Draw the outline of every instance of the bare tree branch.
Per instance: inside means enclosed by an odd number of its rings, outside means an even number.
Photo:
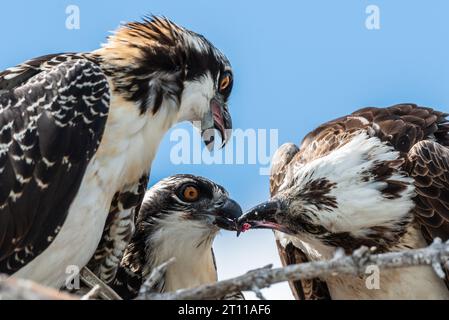
[[[99,296],[101,291],[101,287],[98,285],[97,285],[88,292],[88,293],[81,297],[81,300],[94,300]]]
[[[288,266],[284,268],[270,269],[265,268],[252,271],[242,276],[192,289],[184,289],[172,293],[156,294],[143,290],[138,299],[169,300],[198,300],[219,299],[224,296],[241,291],[253,291],[257,292],[274,284],[289,281],[331,277],[337,275],[360,275],[364,274],[368,266],[376,265],[384,269],[399,268],[426,265],[433,267],[438,276],[445,277],[440,265],[449,265],[449,241],[443,244],[440,239],[436,239],[428,248],[374,255],[371,250],[365,247],[355,251],[351,256],[345,256],[339,250],[333,260],[327,261],[320,261]]]
[[[168,267],[173,263],[173,259],[165,263],[155,270],[142,288],[138,299],[145,300],[197,300],[218,299],[242,291],[253,291],[259,294],[259,298],[264,298],[260,293],[261,289],[269,287],[274,284],[287,281],[330,277],[338,275],[363,275],[368,266],[376,265],[383,269],[402,268],[417,266],[431,266],[438,276],[445,277],[442,266],[449,267],[449,241],[443,244],[441,240],[437,239],[428,248],[374,255],[371,249],[364,247],[356,251],[350,256],[345,256],[341,251],[337,251],[334,258],[328,261],[320,261],[274,269],[270,266],[255,270],[239,277],[191,289],[186,289],[171,293],[157,294],[151,291],[152,284],[158,281],[165,273]],[[11,278],[0,276],[0,300],[77,300],[81,298],[43,287],[30,281]],[[109,287],[103,287],[101,282],[93,285],[94,289],[80,299],[92,299],[103,293],[105,288],[109,295],[117,295]],[[88,273],[90,284],[92,279]],[[85,277],[87,272],[83,272]]]
[[[86,267],[81,270],[81,274],[80,275],[82,280],[89,288],[93,289],[98,286],[99,288],[97,291],[98,296],[99,296],[106,300],[122,300],[122,299],[118,294],[102,281],[91,271],[87,268]]]
[[[41,286],[31,281],[11,278],[4,276],[0,276],[0,300],[78,300],[79,298],[59,291]]]

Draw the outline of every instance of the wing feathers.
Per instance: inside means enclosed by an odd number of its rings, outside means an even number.
[[[292,291],[294,296],[298,300],[330,300],[331,298],[328,288],[325,282],[318,279],[313,279],[311,280],[293,281],[289,282]],[[277,239],[277,245],[280,255],[283,266],[288,266],[288,265],[305,263],[309,261],[305,253],[291,243],[289,243],[284,247]]]
[[[299,151],[299,148],[294,144],[285,144],[279,148],[275,154],[272,160],[272,164],[270,180],[270,191],[272,196],[277,193],[284,179],[286,172],[287,167],[294,157]]]
[[[92,62],[82,59],[72,59],[55,64],[57,59],[53,56],[52,63],[36,62],[36,66],[29,63],[0,75],[0,89],[8,88],[0,94],[0,122],[2,126],[0,133],[0,216],[0,272],[11,274],[25,265],[47,248],[59,231],[66,217],[71,203],[77,192],[87,165],[97,150],[103,134],[109,107],[109,89],[107,81],[99,67]],[[20,80],[12,84],[7,80],[12,78],[11,72],[16,72]],[[39,70],[30,77],[26,69]],[[45,68],[38,67],[46,64]]]
[[[102,239],[94,256],[88,264],[89,268],[102,280],[109,284],[113,282],[116,276],[121,260],[134,232],[135,224],[134,226],[135,213],[139,212],[148,184],[148,175],[144,175],[137,184],[128,190],[124,190],[116,194],[112,203],[110,211],[103,234]]]
[[[449,149],[435,141],[425,140],[416,144],[409,153],[409,158],[413,167],[411,174],[415,179],[416,185],[417,196],[415,200],[416,206],[415,210],[419,221],[420,222],[430,238],[440,237],[445,241],[449,239],[449,185],[447,177],[449,170]]]

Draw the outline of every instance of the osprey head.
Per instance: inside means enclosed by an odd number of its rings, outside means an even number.
[[[144,220],[147,225],[152,225],[156,227],[163,225],[171,229],[177,228],[184,233],[194,233],[203,234],[216,233],[220,228],[232,231],[237,230],[237,220],[242,214],[241,208],[234,200],[230,199],[226,190],[222,187],[207,179],[190,175],[178,175],[162,180],[148,191],[143,202],[138,219],[138,225],[140,220]]]
[[[177,175],[161,181],[147,191],[136,221],[136,230],[125,253],[122,265],[143,279],[150,275],[154,269],[172,258],[177,260],[168,270],[162,282],[155,284],[155,290],[160,292],[171,291],[194,287],[217,280],[217,273],[212,248],[213,242],[220,229],[224,229],[233,231],[237,230],[237,220],[242,214],[241,208],[234,200],[230,199],[224,188],[207,179],[190,175]]]
[[[204,141],[209,149],[213,149],[215,138],[215,130],[219,131],[224,145],[229,141],[232,121],[228,108],[228,101],[232,91],[234,79],[231,66],[227,58],[204,37],[177,25],[165,18],[155,17],[150,17],[140,22],[128,23],[119,28],[109,39],[103,47],[95,52],[96,56],[101,62],[103,70],[111,77],[113,90],[126,100],[135,102],[139,107],[142,115],[156,116],[159,112],[175,112],[174,122],[190,121],[201,130]]]
[[[244,231],[253,228],[265,228],[274,229],[303,240],[331,247],[342,247],[348,250],[356,249],[363,245],[371,247],[385,248],[395,244],[408,226],[412,219],[414,190],[413,181],[403,169],[404,159],[388,145],[375,138],[362,133],[351,139],[343,146],[320,158],[303,163],[298,160],[290,165],[278,190],[271,200],[254,208],[239,220],[240,230]]]

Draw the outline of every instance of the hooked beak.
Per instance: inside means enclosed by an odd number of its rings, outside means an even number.
[[[217,208],[212,209],[212,210],[206,214],[214,218],[213,224],[222,229],[230,231],[238,231],[238,227],[237,220],[241,217],[243,213],[241,208],[239,204],[235,201],[231,199],[227,199],[223,205]]]
[[[289,233],[288,228],[283,226],[276,221],[276,215],[283,211],[283,203],[279,199],[274,199],[259,205],[254,208],[250,210],[238,220],[238,232],[237,236],[251,229],[270,229],[280,231],[285,233]]]
[[[201,126],[202,132],[202,136],[207,148],[211,151],[214,149],[215,141],[215,130],[217,130],[220,134],[222,142],[221,148],[223,148],[231,138],[232,124],[232,119],[227,106],[225,102],[220,98],[215,97],[211,100],[210,104],[210,108],[209,112],[205,116],[202,122]]]

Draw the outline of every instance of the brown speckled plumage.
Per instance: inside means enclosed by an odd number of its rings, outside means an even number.
[[[380,162],[365,172],[360,173],[363,179],[381,182],[385,184],[382,194],[387,199],[396,199],[407,186],[404,182],[391,180],[392,173],[400,169],[414,179],[416,194],[414,199],[415,207],[413,211],[414,220],[421,229],[424,237],[429,243],[437,236],[445,241],[449,239],[449,124],[445,113],[412,104],[402,104],[386,108],[364,108],[350,115],[325,123],[307,135],[299,148],[292,144],[283,146],[275,156],[271,178],[271,195],[275,197],[287,177],[289,168],[302,166],[314,160],[325,156],[346,144],[351,137],[363,131],[372,137],[377,137],[400,153],[398,160]],[[394,234],[389,230],[381,226],[371,228],[372,245],[377,246],[380,251],[392,250],[393,246],[400,242],[410,221],[404,220],[404,228],[397,228],[402,231]],[[292,282],[291,287],[297,299],[322,299],[325,286],[321,280],[314,281]],[[307,255],[291,243],[283,247],[278,240],[278,248],[284,265],[308,261]],[[346,247],[347,251],[353,250],[357,243],[357,238],[337,234],[323,241],[331,245]],[[379,242],[382,237],[390,236],[390,242],[385,239]],[[358,244],[370,245],[366,242]],[[326,299],[331,295],[324,295]]]

